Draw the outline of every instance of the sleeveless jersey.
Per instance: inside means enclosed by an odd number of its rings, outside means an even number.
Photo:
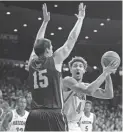
[[[94,118],[94,114],[92,113],[91,112],[89,117],[85,116],[84,112],[82,112],[82,115],[80,121],[80,127],[82,131],[83,132],[92,132],[93,122]]]
[[[9,124],[9,131],[20,132],[24,132],[25,126],[25,125],[29,112],[25,111],[25,115],[23,116],[18,115],[18,112],[17,114],[16,109],[14,109],[13,111],[12,109],[12,113],[13,115],[12,120]]]
[[[64,113],[66,114],[68,122],[78,122],[81,116],[81,114],[84,109],[86,99],[86,95],[84,94],[78,94],[74,92],[73,92],[65,103],[64,106]],[[67,98],[72,91],[73,90],[69,90],[71,91],[63,92],[64,98],[64,100]]]
[[[30,65],[29,66],[29,76],[30,86],[32,89],[32,109],[48,108],[53,109],[57,108],[58,109],[62,109],[62,92],[60,87],[61,73],[57,71],[55,65],[53,57],[46,57],[42,58],[34,57],[31,61]]]

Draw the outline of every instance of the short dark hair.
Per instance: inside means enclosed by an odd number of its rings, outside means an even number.
[[[85,104],[90,104],[92,107],[92,102],[88,100],[86,100]]]
[[[43,55],[45,51],[46,48],[49,48],[50,50],[51,42],[49,39],[43,38],[41,39],[37,39],[34,45],[34,51],[37,56]]]
[[[84,58],[76,56],[73,58],[72,59],[69,63],[69,68],[71,68],[73,64],[73,63],[79,61],[77,62],[82,62],[84,66],[85,71],[87,68],[87,62]]]

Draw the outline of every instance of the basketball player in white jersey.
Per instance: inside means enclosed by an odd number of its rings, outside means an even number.
[[[70,70],[72,74],[72,77],[65,77],[63,80],[63,86],[64,104],[64,113],[66,114],[68,122],[69,131],[80,131],[80,128],[77,123],[79,120],[81,116],[81,114],[84,109],[86,99],[86,95],[92,96],[98,98],[105,99],[109,99],[113,98],[113,89],[112,80],[110,75],[111,73],[115,73],[117,65],[118,65],[116,61],[112,61],[106,68],[102,63],[103,68],[103,72],[96,80],[89,84],[87,83],[82,82],[83,76],[86,71],[87,66],[87,62],[81,57],[74,57],[69,63]],[[105,90],[99,88],[100,86],[105,80]]]
[[[11,131],[18,132],[20,132],[18,131],[23,132],[25,128],[25,125],[29,112],[28,112],[25,110],[26,106],[26,99],[23,97],[19,97],[19,99],[17,101],[17,105],[16,109],[15,109],[8,113],[7,114],[4,120],[3,121],[2,126],[2,130],[5,131]]]
[[[81,117],[79,121],[79,125],[81,129],[82,132],[88,132],[97,131],[95,130],[96,126],[95,128],[96,115],[95,114],[91,112],[92,106],[92,102],[90,101],[86,101],[85,104],[84,110],[81,115]]]

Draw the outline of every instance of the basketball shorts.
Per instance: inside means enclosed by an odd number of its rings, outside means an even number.
[[[59,112],[62,110],[58,110],[44,109],[35,109],[37,110],[32,110],[29,115],[27,119],[25,127],[25,131],[67,131],[67,127],[68,128],[66,120],[64,118],[65,115],[62,114],[62,112]]]
[[[69,132],[81,132],[81,130],[77,123],[78,122],[68,122],[68,124]]]

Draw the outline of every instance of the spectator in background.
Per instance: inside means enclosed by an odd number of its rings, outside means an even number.
[[[3,98],[1,89],[0,91],[0,99],[2,99]]]
[[[122,131],[122,111],[121,107],[117,106],[114,110],[114,106],[113,108],[108,108],[108,104],[106,105],[103,101],[103,105],[100,106],[100,104],[101,100],[100,102],[97,98],[96,100],[93,100],[94,106],[96,107],[93,107],[93,111],[95,112],[97,118],[96,119],[96,130],[99,131],[112,131],[116,130],[118,131]]]
[[[23,91],[18,89],[16,91],[16,97],[24,96],[23,95]]]
[[[11,109],[15,109],[16,105],[16,100],[17,98],[14,91],[13,91],[10,96],[9,104],[10,104]]]
[[[26,110],[29,111],[31,110],[31,108],[32,96],[30,92],[28,92],[25,97],[26,97],[27,103],[27,105]]]

